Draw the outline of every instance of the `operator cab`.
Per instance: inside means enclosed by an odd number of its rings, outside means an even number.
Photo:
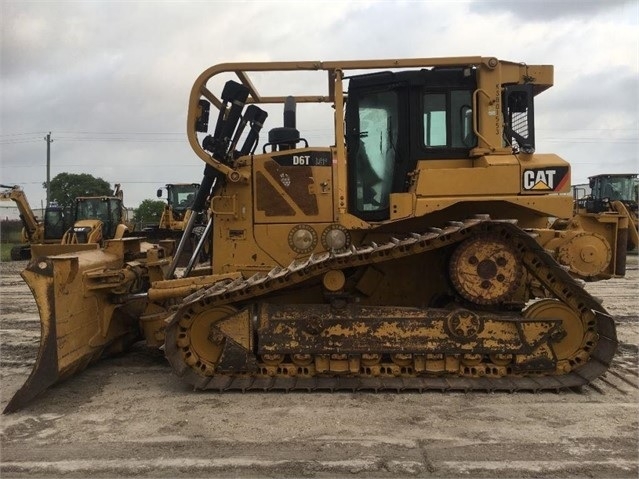
[[[165,186],[167,190],[167,203],[172,209],[175,214],[183,215],[185,211],[193,206],[197,192],[199,188],[199,183],[191,183],[189,184],[168,184]],[[161,188],[157,190],[157,197],[161,199],[163,190]]]
[[[367,221],[379,221],[389,218],[390,193],[407,191],[409,184],[409,173],[416,169],[417,160],[467,158],[478,142],[473,130],[472,94],[476,87],[476,71],[470,68],[449,68],[392,73],[386,72],[357,76],[350,78],[346,108],[346,142],[348,154],[350,212]]]
[[[437,68],[403,72],[384,72],[350,77],[345,115],[349,181],[349,212],[366,221],[382,221],[390,218],[390,193],[408,192],[412,173],[416,170],[418,161],[447,160],[467,160],[472,157],[471,151],[479,145],[476,133],[477,113],[473,111],[473,95],[478,90],[476,68],[464,67],[460,68]],[[510,85],[503,88],[504,144],[512,147],[514,151],[534,152],[534,137],[532,99],[532,85]]]
[[[65,212],[63,208],[56,204],[51,204],[45,209],[44,216],[44,240],[61,240],[66,231],[71,225],[68,224],[69,215]]]
[[[609,210],[609,204],[613,201],[620,201],[633,210],[636,210],[638,202],[637,185],[639,175],[635,174],[603,174],[590,177],[589,179],[590,195],[584,197],[578,200],[580,207],[585,207],[588,212],[594,213],[598,213]]]
[[[115,236],[117,226],[123,221],[123,211],[121,199],[114,197],[96,197],[94,198],[79,198],[76,200],[75,219],[75,223],[82,220],[100,220],[103,224],[103,234],[104,238],[111,239]]]

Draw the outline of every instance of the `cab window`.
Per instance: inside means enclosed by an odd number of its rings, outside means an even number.
[[[476,137],[473,131],[471,99],[471,92],[467,90],[454,90],[447,92],[438,93],[428,92],[424,93],[422,98],[423,130],[423,146],[427,148],[440,148],[444,147],[461,148],[468,148],[476,145]]]
[[[359,139],[354,157],[356,162],[356,209],[361,212],[381,211],[389,209],[389,196],[392,189],[396,155],[396,149],[398,134],[398,103],[397,94],[393,91],[372,92],[361,97],[358,105]]]

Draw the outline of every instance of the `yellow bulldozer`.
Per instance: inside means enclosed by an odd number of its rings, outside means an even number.
[[[610,226],[606,243],[575,241],[589,231],[554,229],[552,219],[572,219],[570,165],[557,155],[535,152],[534,97],[553,85],[553,67],[500,60],[491,56],[379,60],[228,63],[210,67],[196,79],[189,98],[187,134],[190,145],[205,166],[192,211],[211,210],[211,258],[208,264],[181,269],[165,249],[133,237],[109,241],[99,250],[33,259],[22,274],[38,304],[42,328],[40,351],[31,375],[4,410],[14,411],[51,385],[77,373],[99,357],[123,350],[135,340],[163,349],[176,375],[197,389],[221,391],[445,390],[557,390],[585,385],[607,371],[617,347],[614,321],[602,305],[585,291],[573,263],[615,263],[624,224]],[[310,109],[315,131],[322,111],[333,133],[332,145],[313,146],[297,126],[296,106]],[[283,106],[283,125],[276,123],[259,149],[259,134],[271,108]],[[190,215],[181,242],[190,234],[196,215]],[[298,92],[264,91],[264,86],[289,88]],[[209,114],[217,109],[217,120],[209,129]],[[614,264],[614,274],[623,274],[620,264]]]
[[[32,209],[22,188],[17,185],[13,186],[1,185],[0,187],[6,189],[0,193],[0,200],[11,200],[15,202],[19,212],[19,216],[23,225],[21,236],[22,244],[13,247],[10,254],[12,260],[26,260],[31,258],[31,249],[32,245],[45,244],[54,244],[60,242],[67,228],[68,214],[59,205],[52,203],[45,208],[43,220],[39,220]]]

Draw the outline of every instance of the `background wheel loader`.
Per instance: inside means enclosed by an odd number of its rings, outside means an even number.
[[[631,174],[601,174],[589,177],[589,183],[585,185],[573,185],[575,215],[603,221],[611,217],[619,216],[623,218],[627,218],[629,222],[627,251],[636,251],[639,246],[638,206],[639,202],[639,174],[633,173]]]
[[[617,348],[614,320],[573,276],[602,275],[617,256],[623,224],[612,224],[604,240],[562,250],[562,246],[588,238],[588,230],[553,230],[550,219],[571,219],[570,165],[556,155],[535,153],[534,97],[553,85],[553,66],[504,61],[489,56],[326,62],[229,63],[210,67],[197,78],[189,98],[187,133],[190,145],[206,165],[192,211],[210,210],[211,261],[196,265],[197,248],[185,270],[177,272],[177,260],[160,247],[132,237],[108,241],[103,249],[34,259],[23,273],[39,307],[42,329],[40,352],[32,374],[4,410],[15,410],[51,385],[84,369],[89,363],[143,338],[151,347],[162,347],[177,376],[198,390],[373,390],[555,390],[585,385],[606,371]],[[310,108],[315,117],[325,110],[334,132],[333,145],[314,146],[296,126],[296,105]],[[284,123],[271,126],[265,144],[257,146],[270,104],[283,105]],[[190,235],[196,215],[190,215],[181,243]],[[208,126],[211,107],[218,110],[216,123]],[[295,96],[272,90],[287,85]],[[308,80],[308,73],[321,74],[321,81]]]
[[[174,240],[177,244],[181,238],[192,213],[192,207],[200,185],[196,183],[183,183],[179,184],[166,184],[165,188],[167,192],[166,203],[158,225],[144,228],[141,233],[151,242],[156,243],[161,240]],[[182,243],[182,249],[179,255],[178,266],[186,266],[195,248],[199,242],[206,228],[206,212],[198,212],[191,229],[190,240]],[[210,248],[205,245],[201,249],[200,260],[205,261],[210,253]],[[156,193],[158,198],[163,198],[163,189],[159,188]],[[168,252],[172,254],[172,250],[167,246]]]
[[[165,188],[167,192],[166,204],[158,226],[158,230],[182,232],[187,224],[196,195],[199,187],[199,183],[184,183],[182,184],[166,184]],[[163,193],[163,189],[157,189],[157,197],[162,199]]]

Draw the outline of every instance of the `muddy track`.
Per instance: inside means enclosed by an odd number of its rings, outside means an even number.
[[[197,389],[209,389],[219,391],[316,391],[320,390],[335,391],[413,391],[422,392],[427,390],[450,391],[509,391],[524,390],[536,392],[542,390],[559,390],[583,386],[600,376],[606,371],[617,348],[617,339],[613,320],[596,300],[580,287],[568,273],[557,266],[553,259],[539,246],[535,240],[508,221],[492,221],[473,219],[421,235],[413,234],[405,239],[351,249],[339,254],[325,253],[294,262],[286,268],[277,267],[266,274],[257,274],[251,278],[217,283],[192,294],[184,302],[166,328],[166,355],[178,375]],[[222,305],[264,300],[271,292],[287,289],[333,269],[340,269],[412,257],[460,242],[474,235],[487,234],[503,238],[517,250],[528,273],[539,281],[544,289],[579,314],[586,333],[597,339],[594,348],[579,352],[586,359],[577,363],[571,360],[569,373],[554,371],[547,375],[496,374],[492,378],[489,366],[478,376],[470,377],[454,374],[438,377],[398,377],[394,374],[347,377],[292,377],[287,374],[275,375],[271,374],[237,375],[210,374],[203,377],[199,370],[203,363],[193,360],[195,353],[189,352],[192,367],[186,364],[181,348],[177,345],[181,318]],[[286,370],[295,370],[295,364],[287,364]],[[588,323],[596,324],[589,331]]]

